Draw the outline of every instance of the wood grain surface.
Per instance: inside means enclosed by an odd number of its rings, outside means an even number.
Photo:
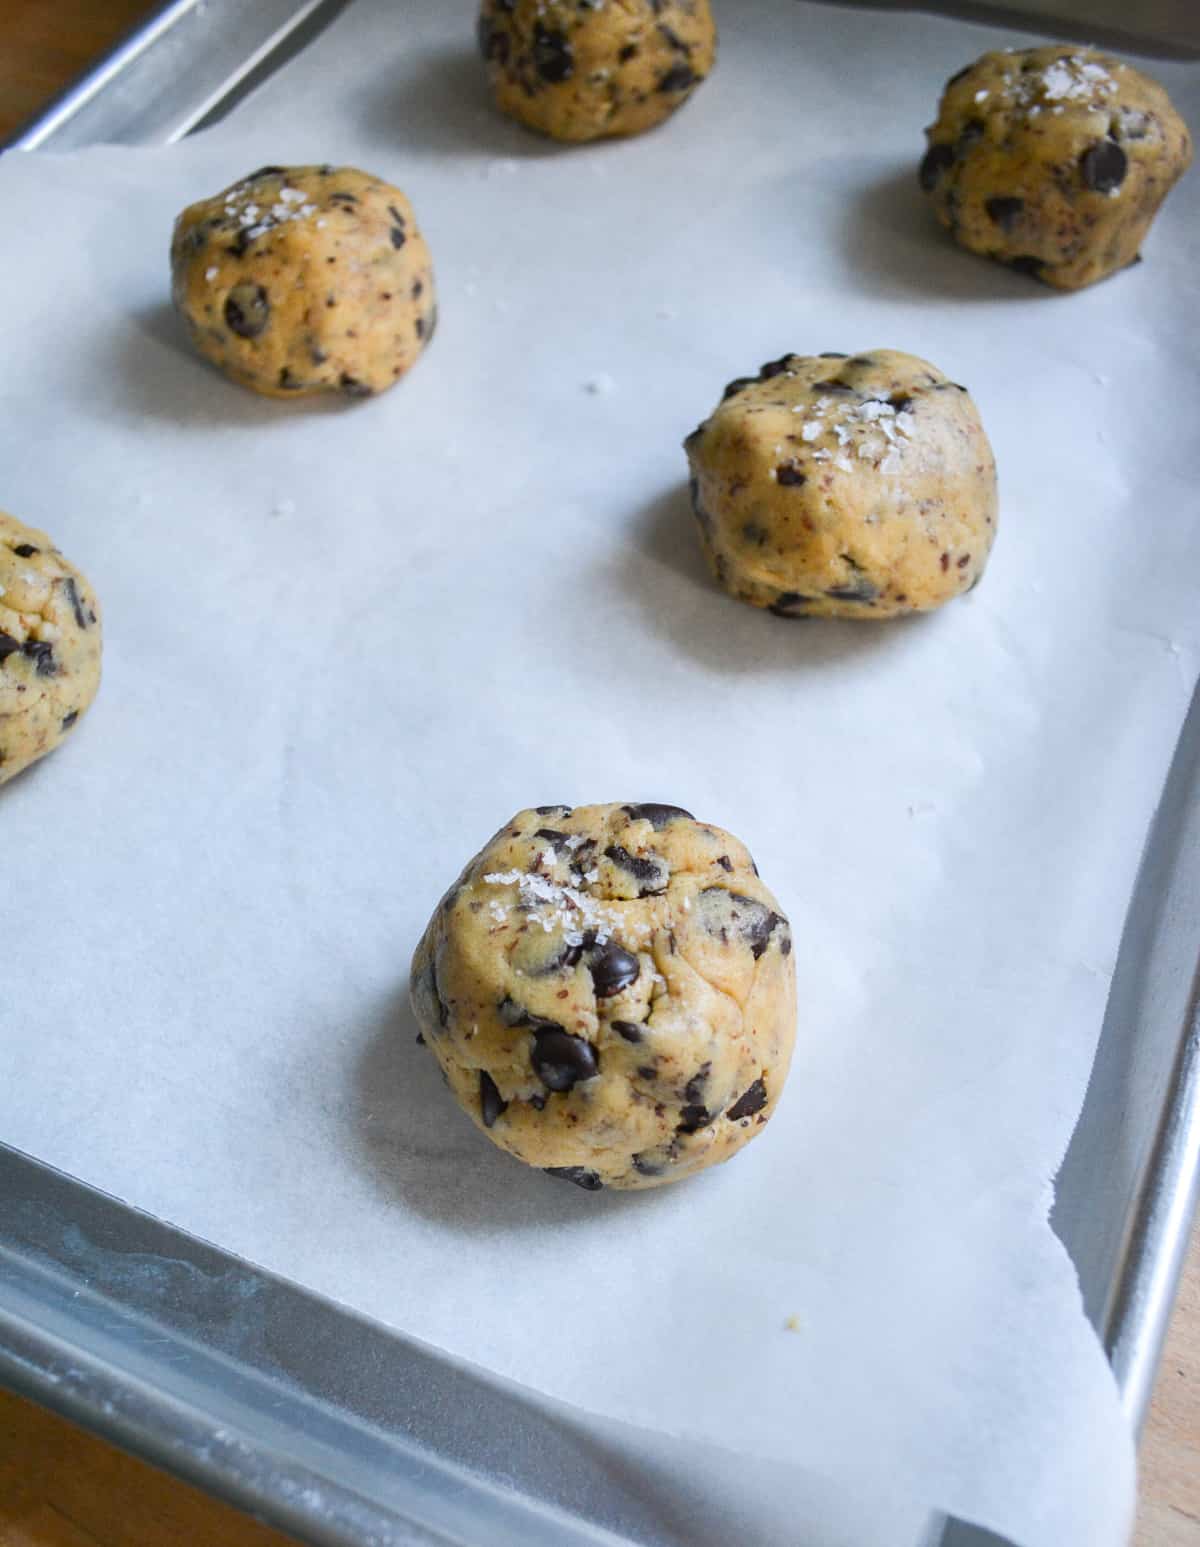
[[[100,1442],[30,1404],[0,1392],[0,1547],[261,1547],[284,1547],[286,1539]],[[1200,1233],[1196,1234],[1141,1450],[1141,1485],[1136,1547],[1200,1547]],[[54,95],[133,24],[156,7],[140,0],[0,0],[0,137],[7,135]]]

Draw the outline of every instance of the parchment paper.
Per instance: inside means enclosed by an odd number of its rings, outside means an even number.
[[[468,1360],[587,1410],[743,1453],[749,1479],[784,1461],[805,1543],[912,1543],[930,1510],[958,1511],[1031,1547],[1119,1544],[1129,1523],[1134,1451],[1066,1256],[1046,1223],[1052,1178],[1082,1101],[1137,858],[1198,667],[1197,361],[1200,177],[1175,192],[1137,268],[1079,296],[1060,296],[947,246],[913,188],[913,167],[943,79],[981,51],[1022,37],[936,19],[754,0],[725,5],[719,71],[661,132],[624,144],[559,151],[490,114],[471,49],[472,6],[358,0],[332,30],[220,126],[178,149],[3,158],[1,504],[53,533],[98,586],[108,618],[105,686],[72,744],[0,793],[3,886],[0,1136],[59,1167]],[[648,1196],[587,1196],[509,1162],[454,1111],[406,1010],[406,963],[427,914],[462,862],[518,806],[611,799],[677,802],[743,836],[793,920],[800,979],[801,1045],[785,1102],[763,1139],[717,1174]],[[731,379],[781,352],[905,347],[973,389],[1002,469],[1002,527],[986,583],[935,618],[890,626],[790,625],[727,600],[705,579],[689,522],[680,442]],[[369,404],[315,408],[256,400],[190,356],[167,306],[166,248],[173,214],[263,162],[357,161],[405,186],[433,247],[443,326],[410,380]],[[1152,66],[1200,128],[1196,70]]]

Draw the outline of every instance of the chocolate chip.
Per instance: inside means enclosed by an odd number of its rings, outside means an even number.
[[[642,1027],[636,1023],[620,1020],[616,1020],[610,1023],[613,1030],[626,1041],[633,1044],[640,1043],[643,1039]]]
[[[243,181],[244,184],[268,177],[281,177],[286,175],[286,168],[279,166],[265,166],[248,175]]]
[[[676,819],[695,820],[691,812],[677,806],[654,803],[625,804],[622,809],[631,821],[648,820],[656,832]]]
[[[983,121],[977,118],[972,118],[966,122],[955,143],[953,155],[961,156],[983,138],[986,127]]]
[[[611,845],[604,851],[605,857],[632,876],[640,884],[639,896],[656,895],[666,890],[669,873],[665,864],[656,858],[645,859],[631,854],[621,845]]]
[[[540,828],[533,833],[534,838],[550,843],[556,850],[569,842],[570,835],[558,830],[547,828]]]
[[[1126,154],[1120,145],[1111,140],[1103,140],[1089,147],[1080,157],[1080,170],[1085,185],[1093,191],[1106,194],[1118,189],[1125,179],[1128,163]]]
[[[873,357],[857,355],[850,358],[847,363],[847,368],[869,368],[874,367],[878,363]]]
[[[429,972],[430,985],[436,1007],[439,1025],[443,1029],[448,1025],[450,1016],[449,1008],[441,996],[436,974],[436,966],[431,962]]]
[[[685,1099],[690,1103],[697,1103],[701,1101],[711,1072],[711,1061],[706,1061],[697,1072],[689,1081],[685,1088]]]
[[[657,1070],[655,1066],[651,1065],[646,1065],[637,1067],[636,1073],[639,1077],[648,1081],[654,1081],[657,1077]]]
[[[776,479],[778,484],[787,487],[797,487],[807,483],[807,475],[798,468],[794,463],[784,464],[776,468]]]
[[[726,1118],[732,1121],[738,1121],[753,1116],[763,1109],[767,1103],[768,1097],[763,1078],[756,1079],[737,1101],[725,1113]]]
[[[661,93],[669,93],[687,90],[693,87],[700,78],[689,64],[681,63],[675,65],[660,78],[656,90]]]
[[[480,1088],[480,1103],[481,1115],[484,1126],[490,1129],[507,1108],[508,1103],[504,1101],[492,1077],[485,1071],[481,1070],[479,1078]]]
[[[531,1062],[537,1075],[548,1089],[561,1092],[570,1091],[578,1082],[595,1077],[599,1071],[598,1059],[594,1048],[584,1039],[571,1035],[560,1028],[535,1031],[535,1043],[531,1055]]]
[[[19,642],[14,638],[6,633],[0,631],[0,662],[4,661],[7,657],[20,651],[21,647]]]
[[[726,401],[738,394],[750,386],[757,384],[757,378],[750,377],[736,378],[726,385],[721,401]]]
[[[289,367],[285,366],[281,370],[278,377],[278,386],[284,390],[301,390],[304,386],[304,382],[294,376]]]
[[[88,621],[83,611],[74,577],[67,577],[63,582],[63,589],[72,608],[77,626],[81,629],[87,629]]]
[[[12,552],[17,556],[21,558],[28,558],[33,556],[40,552],[40,549],[31,544],[23,543],[12,548]]]
[[[692,509],[698,523],[705,534],[711,537],[714,525],[712,517],[703,504],[700,497],[698,478],[692,477],[689,483],[689,490]]]
[[[727,872],[732,873],[734,867],[728,855],[720,855],[716,862]]]
[[[804,609],[815,599],[804,594],[793,592],[782,592],[770,606],[769,611],[777,616],[791,619],[802,618],[807,615]]]
[[[352,398],[359,399],[367,398],[373,395],[373,389],[350,374],[343,373],[339,379],[339,388],[344,395]]]
[[[418,279],[413,283],[411,290],[411,298],[415,301],[421,298],[424,291],[424,285],[422,280]]]
[[[864,577],[858,577],[846,584],[827,589],[824,594],[831,599],[861,604],[871,604],[878,600],[881,593],[878,586]]]
[[[71,728],[77,722],[79,715],[79,711],[71,711],[61,720],[61,729],[65,731]]]
[[[655,1177],[663,1175],[666,1169],[665,1165],[658,1161],[651,1159],[648,1154],[635,1154],[632,1158],[632,1162],[635,1169],[639,1174],[649,1177]]]
[[[359,202],[358,197],[349,192],[343,191],[336,191],[328,195],[330,202],[343,204],[349,206],[356,206]]]
[[[244,339],[253,339],[259,337],[269,324],[271,310],[266,289],[260,285],[246,283],[235,286],[230,292],[224,305],[224,321],[231,332]]]
[[[533,62],[538,75],[549,84],[558,84],[570,79],[574,72],[574,52],[565,34],[557,30],[547,28],[539,21],[536,25],[532,51]]]
[[[906,394],[893,394],[889,400],[892,407],[896,410],[897,414],[907,411],[912,408],[914,401],[912,397]]]
[[[640,970],[639,958],[612,942],[595,949],[587,964],[593,980],[594,990],[598,998],[608,998],[618,994],[637,980]]]
[[[1006,260],[1008,267],[1017,272],[1036,278],[1040,278],[1046,265],[1044,260],[1032,255],[1020,255]]]
[[[923,191],[930,192],[934,189],[943,173],[953,164],[955,157],[953,149],[947,144],[934,144],[929,147],[922,158],[919,169],[919,184]]]
[[[403,248],[407,241],[407,234],[405,230],[398,226],[392,226],[389,231],[389,235],[392,247],[398,250]]]
[[[547,1167],[543,1169],[546,1175],[570,1182],[588,1191],[598,1191],[603,1189],[603,1183],[595,1171],[577,1166]]]
[[[985,211],[991,220],[1007,233],[1011,232],[1024,207],[1024,200],[1019,197],[1002,196],[987,199],[984,205]]]
[[[636,44],[630,43],[623,46],[620,50],[618,56],[619,63],[626,63],[636,57],[639,50]]]
[[[691,45],[680,38],[673,28],[664,23],[658,25],[657,30],[669,47],[680,52],[690,53]]]
[[[778,360],[764,364],[760,369],[759,376],[761,380],[771,379],[786,372],[795,356],[790,354],[782,357]]]
[[[747,522],[742,525],[742,535],[745,540],[760,546],[764,545],[769,534],[765,528],[754,522]]]
[[[850,384],[831,378],[813,382],[813,390],[824,393],[856,394],[857,389]]]
[[[847,354],[843,352],[838,352],[829,351],[818,354],[817,358],[826,359],[844,359],[848,358]]]
[[[715,885],[703,890],[697,900],[697,910],[702,925],[709,934],[724,940],[733,932],[749,945],[754,959],[759,959],[765,952],[776,929],[788,934],[787,921],[760,901]]]
[[[548,1098],[544,1095],[540,1094],[536,1094],[528,1098],[528,1104],[538,1111],[543,1111],[546,1107]]]
[[[53,676],[56,670],[52,646],[49,642],[26,640],[20,647],[22,653],[35,664],[36,673],[40,676]]]
[[[570,816],[573,808],[565,805],[544,805],[533,808],[538,816],[560,815],[564,817]]]
[[[687,1134],[695,1133],[711,1121],[708,1111],[703,1105],[691,1104],[682,1107],[680,1115],[681,1119],[675,1132]]]

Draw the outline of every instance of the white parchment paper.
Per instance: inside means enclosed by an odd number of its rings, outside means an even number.
[[[1082,1101],[1138,854],[1197,670],[1200,177],[1175,192],[1137,268],[1077,297],[1054,294],[948,246],[914,191],[914,167],[942,80],[983,49],[1024,39],[951,21],[758,0],[725,4],[719,71],[662,131],[629,143],[559,151],[490,114],[471,47],[472,6],[357,0],[333,29],[217,128],[176,149],[3,158],[1,504],[53,533],[99,588],[108,621],[105,686],[71,745],[1,792],[0,1136],[12,1144],[420,1338],[581,1409],[742,1452],[751,1478],[778,1462],[783,1511],[809,1543],[912,1544],[931,1510],[957,1511],[1032,1547],[1116,1547],[1129,1524],[1134,1458],[1107,1367],[1082,1315],[1073,1269],[1046,1222],[1052,1178]],[[426,916],[462,862],[518,806],[613,799],[677,802],[743,836],[793,920],[800,982],[800,1051],[779,1117],[734,1165],[660,1194],[593,1197],[555,1184],[496,1153],[452,1107],[406,1009],[406,964]],[[897,625],[788,624],[725,599],[705,578],[690,528],[680,442],[732,378],[781,353],[896,346],[929,357],[974,391],[1002,470],[1002,529],[985,584],[935,618]],[[174,213],[261,162],[357,161],[406,187],[433,248],[443,304],[440,336],[410,379],[382,399],[351,407],[269,403],[231,386],[189,354],[167,305],[166,247]],[[1199,128],[1197,71],[1153,65]]]

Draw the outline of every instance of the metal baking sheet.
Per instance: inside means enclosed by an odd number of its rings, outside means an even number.
[[[666,1452],[657,1461],[616,1424],[597,1436],[444,1358],[180,1233],[14,1152],[0,1148],[0,1370],[9,1384],[310,1540],[322,1542],[682,1542],[690,1509]],[[1194,707],[1185,727],[1131,907],[1089,1096],[1059,1180],[1054,1223],[1079,1268],[1087,1308],[1112,1360],[1132,1421],[1143,1417],[1186,1243],[1200,1169],[1200,1045],[1195,983],[1200,927],[1200,708]],[[65,149],[96,142],[165,143],[228,110],[254,81],[314,39],[347,0],[264,0],[250,8],[229,0],[176,0],[14,141],[21,146]],[[1118,5],[1072,6],[1065,1],[1016,13],[1026,27],[1045,15],[1086,36],[1128,35],[1128,14]],[[1139,11],[1148,49],[1200,48],[1200,21],[1184,3]],[[951,1523],[945,1542],[992,1540]]]

